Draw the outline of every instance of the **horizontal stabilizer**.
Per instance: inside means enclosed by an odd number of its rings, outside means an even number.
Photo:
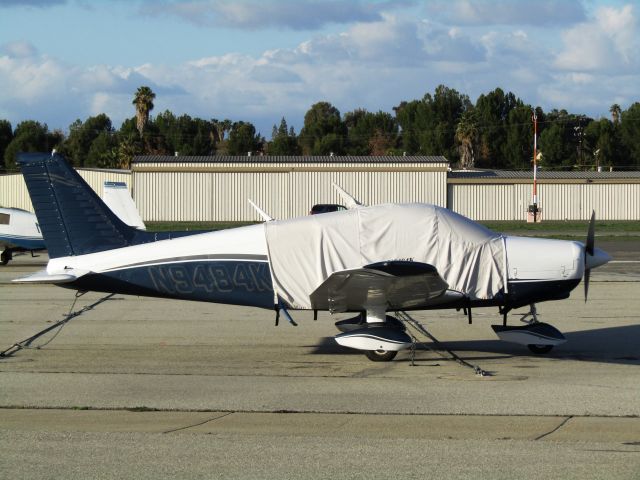
[[[79,272],[73,269],[73,273],[55,274],[49,274],[46,270],[42,270],[26,277],[24,277],[12,280],[12,282],[17,283],[40,284],[63,284],[72,282],[88,272]]]

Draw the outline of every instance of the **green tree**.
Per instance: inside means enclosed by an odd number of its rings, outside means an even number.
[[[132,103],[136,108],[136,128],[142,138],[145,127],[149,120],[149,116],[154,107],[153,101],[157,95],[147,86],[142,86],[137,89]]]
[[[459,145],[460,157],[459,166],[464,169],[473,168],[475,160],[474,155],[475,150],[474,148],[478,141],[479,135],[477,113],[473,110],[467,110],[461,117],[456,129],[455,138]]]
[[[113,160],[116,160],[116,168],[129,169],[134,157],[143,153],[144,149],[136,124],[136,117],[124,120],[116,136],[118,144],[117,151],[112,153]]]
[[[103,131],[93,140],[87,154],[87,158],[84,164],[86,166],[101,168],[119,168],[120,164],[117,154],[118,148],[118,141],[115,135],[110,132]]]
[[[585,163],[590,163],[592,150],[584,134],[584,129],[592,120],[580,115],[570,114],[565,110],[558,111],[554,109],[546,115],[542,132],[540,136],[540,145],[543,155],[543,165],[555,168],[561,167],[568,168],[582,168]]]
[[[620,132],[620,137],[622,142],[622,146],[628,155],[628,159],[623,163],[627,166],[638,168],[640,167],[640,103],[636,102],[627,109],[621,113]]]
[[[396,144],[398,135],[398,124],[394,117],[388,113],[380,111],[376,113],[372,113],[362,109],[358,109],[344,114],[344,122],[347,128],[348,133],[347,152],[352,155],[384,155],[394,148]]]
[[[397,106],[393,108],[396,120],[401,129],[400,146],[403,151],[410,155],[417,154],[420,148],[419,137],[419,127],[417,123],[418,110],[422,108],[422,101],[418,100],[408,102],[404,101]]]
[[[346,126],[342,121],[339,110],[327,102],[319,102],[311,106],[311,107],[306,113],[304,119],[304,125],[300,133],[299,140],[304,155],[327,155],[331,153],[340,155],[345,153],[345,147],[347,132]]]
[[[589,145],[591,145],[593,149],[592,155],[594,167],[608,167],[621,164],[621,148],[619,137],[617,130],[617,124],[605,118],[591,122],[585,129],[585,136]]]
[[[178,117],[168,110],[155,117],[154,121],[149,124],[154,130],[153,148],[146,149],[161,154],[172,154],[177,151],[182,155],[210,155],[214,153],[216,147],[215,132],[215,127],[213,123],[199,118],[193,118],[186,114]],[[146,141],[149,135],[145,134]]]
[[[279,127],[273,126],[272,139],[268,146],[268,155],[300,155],[301,151],[299,146],[297,137],[293,128],[289,129],[284,116],[281,120]]]
[[[4,154],[7,147],[13,139],[13,131],[12,126],[10,122],[6,120],[0,120],[0,171],[4,171]]]
[[[254,125],[248,122],[239,121],[234,123],[229,135],[228,146],[228,151],[229,155],[247,155],[248,151],[253,154],[257,152],[261,149],[262,140],[259,134],[257,134]]]
[[[507,126],[510,112],[517,107],[522,106],[522,102],[511,92],[505,93],[501,88],[497,88],[490,93],[481,95],[476,102],[475,108],[479,126],[479,146],[477,155],[478,165],[487,168],[504,168],[507,163],[505,149],[507,141],[508,131]]]
[[[455,90],[440,84],[432,95],[428,93],[420,100],[415,100],[411,102],[404,102],[394,108],[402,134],[402,147],[408,154],[444,155],[452,162],[457,162],[459,154],[454,137],[457,125],[463,113],[473,107],[467,95],[461,94]]]
[[[503,149],[503,159],[500,168],[519,169],[528,169],[533,159],[533,140],[534,132],[532,119],[533,109],[530,105],[521,104],[511,109],[508,115],[506,125],[506,142]],[[537,114],[540,122],[542,113],[538,110]]]
[[[18,124],[15,130],[13,138],[5,150],[4,158],[5,162],[5,166],[7,170],[14,170],[17,168],[16,163],[16,157],[19,152],[49,152],[55,149],[59,149],[64,139],[64,135],[59,131],[50,132],[47,125],[31,120],[27,120]]]
[[[79,119],[69,126],[69,134],[65,141],[61,147],[61,152],[73,165],[81,167],[87,165],[87,158],[93,142],[97,137],[103,133],[110,135],[114,134],[114,130],[111,121],[107,115],[100,114],[96,116],[90,117],[84,122]]]
[[[612,116],[612,120],[614,124],[618,124],[620,120],[621,112],[621,108],[619,104],[612,104],[609,110]]]

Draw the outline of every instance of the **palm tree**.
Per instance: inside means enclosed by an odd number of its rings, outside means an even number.
[[[610,110],[609,110],[612,115],[612,119],[614,124],[618,124],[620,120],[621,112],[621,107],[617,104],[613,104],[610,108]]]
[[[477,118],[476,117],[475,112],[467,110],[461,117],[456,129],[455,136],[456,141],[459,142],[460,158],[460,167],[465,169],[474,167],[474,146],[477,142],[478,136]]]
[[[148,86],[140,86],[137,90],[132,103],[136,106],[136,126],[141,136],[142,136],[144,128],[148,121],[150,111],[154,108],[153,101],[156,95]]]

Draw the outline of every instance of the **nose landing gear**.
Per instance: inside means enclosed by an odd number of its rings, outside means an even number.
[[[530,351],[536,354],[545,354],[550,352],[554,346],[559,345],[566,342],[566,339],[562,333],[554,327],[548,324],[538,321],[538,314],[535,304],[531,304],[529,312],[522,315],[521,321],[527,324],[523,326],[506,326],[506,312],[504,325],[492,325],[492,328],[497,335],[502,340],[527,346]]]

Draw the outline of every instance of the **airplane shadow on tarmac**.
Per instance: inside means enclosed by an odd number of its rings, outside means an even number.
[[[424,348],[440,350],[447,349],[456,353],[465,360],[478,360],[505,357],[543,357],[591,362],[636,365],[640,366],[640,325],[623,326],[570,332],[565,333],[566,343],[556,347],[549,354],[539,355],[530,352],[526,346],[514,344],[498,340],[440,341],[438,349],[432,342],[423,342],[417,351],[418,356],[425,353]],[[359,351],[343,347],[337,344],[333,337],[325,337],[315,346],[310,354],[363,355]]]

